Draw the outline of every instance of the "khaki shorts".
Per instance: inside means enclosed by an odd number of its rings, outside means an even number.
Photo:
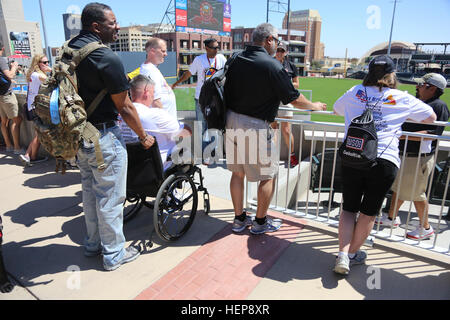
[[[293,111],[278,110],[278,117],[287,118],[292,118],[293,116]],[[280,104],[280,107],[294,109],[293,105],[290,104],[286,105]]]
[[[15,118],[19,115],[19,111],[18,102],[16,97],[14,93],[10,93],[5,95],[0,95],[0,117],[5,118],[11,119]]]
[[[249,181],[253,182],[269,180],[274,178],[278,171],[279,151],[275,142],[276,140],[275,135],[277,131],[273,130],[268,122],[263,120],[236,113],[232,111],[228,111],[227,117],[226,134],[226,147],[227,169],[233,172],[244,173]]]
[[[402,174],[399,193],[399,199],[406,201],[426,201],[426,194],[428,179],[432,171],[434,162],[434,156],[432,155],[420,157],[419,169],[417,171],[416,183],[415,178],[418,157],[408,157],[402,158],[402,168],[398,172],[397,176],[391,188],[392,191],[397,192],[401,172]],[[415,182],[415,187],[413,191],[414,183]]]

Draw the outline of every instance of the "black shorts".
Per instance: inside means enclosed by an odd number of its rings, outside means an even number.
[[[350,212],[359,212],[368,216],[374,216],[378,215],[385,197],[393,183],[397,174],[398,168],[390,161],[383,159],[377,159],[377,165],[367,171],[362,171],[348,167],[342,166],[343,185],[343,209]]]

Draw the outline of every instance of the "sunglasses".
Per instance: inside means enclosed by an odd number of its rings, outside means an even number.
[[[281,42],[281,41],[272,35],[270,36],[269,35],[266,39],[270,37],[273,37],[272,38],[275,42],[276,40],[276,46],[279,46]]]
[[[422,88],[420,87],[426,86],[424,87],[428,88],[431,86],[427,83],[421,83],[416,85],[418,86],[416,87]]]
[[[48,65],[49,63],[49,61],[40,61],[40,63]]]
[[[219,46],[215,47],[210,47],[208,46],[209,49],[215,50],[219,50],[220,49]]]
[[[284,54],[285,50],[280,48],[281,49],[277,49],[277,52],[283,52]]]

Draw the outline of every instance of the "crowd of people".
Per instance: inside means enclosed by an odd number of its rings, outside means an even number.
[[[97,166],[94,145],[86,141],[82,143],[77,155],[77,164],[80,170],[83,208],[87,232],[84,243],[84,253],[88,258],[102,255],[104,270],[112,271],[140,256],[139,250],[132,246],[126,248],[123,230],[123,205],[126,195],[127,158],[126,143],[139,141],[148,150],[157,139],[164,168],[170,166],[169,156],[177,138],[192,136],[192,129],[178,121],[176,101],[173,89],[194,75],[198,77],[195,99],[197,120],[203,122],[202,139],[205,145],[211,141],[198,100],[204,82],[228,62],[219,52],[218,40],[212,38],[205,41],[206,53],[196,58],[188,70],[170,87],[158,68],[168,54],[165,40],[152,37],[145,46],[147,58],[138,69],[127,76],[120,60],[111,49],[104,47],[96,50],[80,63],[76,71],[80,96],[88,107],[103,89],[108,91],[88,120],[100,131],[100,146],[107,169],[101,171]],[[399,90],[393,62],[387,55],[371,60],[368,74],[363,83],[352,88],[336,101],[333,108],[336,114],[345,116],[346,130],[351,121],[368,107],[373,109],[378,137],[378,157],[376,165],[365,171],[343,166],[343,208],[340,215],[339,234],[339,253],[333,270],[340,274],[348,274],[351,266],[365,262],[368,254],[361,247],[372,229],[387,192],[391,189],[397,191],[393,184],[401,165],[408,166],[415,165],[416,157],[423,156],[423,177],[416,190],[394,195],[395,203],[389,215],[382,218],[377,222],[384,225],[399,224],[397,213],[403,200],[414,201],[423,227],[412,235],[419,238],[432,235],[427,219],[428,205],[423,197],[436,143],[431,140],[421,144],[408,142],[407,157],[411,162],[401,164],[402,138],[399,133],[404,130],[441,134],[441,130],[431,126],[401,127],[407,119],[428,124],[437,120],[448,121],[448,107],[439,98],[445,87],[442,76],[435,74],[423,78],[417,86],[417,98]],[[252,44],[236,56],[228,71],[224,91],[227,107],[226,132],[225,136],[227,167],[231,172],[230,190],[235,216],[232,226],[233,232],[240,233],[249,227],[251,235],[279,231],[283,221],[267,218],[268,208],[274,194],[274,184],[278,170],[278,162],[270,158],[277,148],[273,124],[276,116],[292,118],[292,111],[279,112],[279,106],[295,109],[326,110],[327,104],[320,102],[311,102],[298,92],[299,80],[295,67],[286,58],[288,47],[279,41],[276,27],[264,22],[256,27],[252,36]],[[81,18],[82,28],[81,33],[70,41],[69,47],[79,49],[92,42],[111,43],[118,39],[119,26],[114,13],[108,5],[90,2],[83,10]],[[39,141],[35,136],[25,152],[19,143],[19,126],[22,119],[14,93],[10,90],[0,97],[1,128],[7,151],[17,153],[25,166],[44,160],[38,157]],[[33,100],[50,70],[48,58],[44,55],[36,55],[26,76],[29,84],[27,103],[28,120],[33,120]],[[244,208],[244,179],[258,183],[256,218],[251,218]],[[264,136],[259,135],[256,145],[256,162],[249,162],[250,145],[240,146],[235,139],[238,130],[249,132],[265,132]],[[289,124],[282,124],[281,129],[283,139],[292,152],[288,163],[292,166],[299,164],[294,152],[294,141]],[[8,66],[5,58],[0,58],[0,71],[12,79],[17,70],[17,62]],[[399,184],[411,185],[408,174]]]

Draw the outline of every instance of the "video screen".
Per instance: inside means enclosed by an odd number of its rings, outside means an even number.
[[[223,2],[208,0],[189,0],[188,3],[188,26],[193,28],[197,28],[221,31],[223,30],[223,22],[224,4]]]
[[[228,34],[231,30],[231,6],[229,0],[176,0],[176,25],[178,31],[184,31],[203,32],[211,31]]]

